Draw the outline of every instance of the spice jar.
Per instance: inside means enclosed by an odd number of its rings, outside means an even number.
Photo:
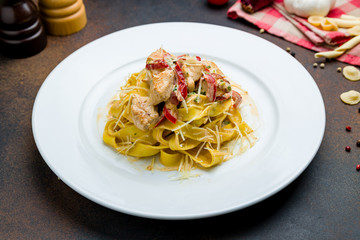
[[[47,43],[46,35],[42,24],[39,17],[38,9],[34,2],[30,0],[4,0],[0,6],[0,52],[6,56],[18,58],[28,57],[36,54],[43,50]]]
[[[39,5],[41,17],[43,20],[47,33],[60,36],[73,34],[79,31],[84,28],[87,22],[85,7],[82,0],[39,0]]]

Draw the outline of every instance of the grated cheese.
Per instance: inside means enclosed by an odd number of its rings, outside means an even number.
[[[227,115],[232,116],[232,114],[228,112],[222,112]]]
[[[143,87],[135,86],[130,86],[132,87],[123,88],[120,90],[118,90],[122,93],[125,92],[129,92],[136,89],[140,89],[142,90],[149,91],[149,89]]]
[[[184,65],[191,66],[200,66],[203,64],[199,63],[189,63],[185,62]]]
[[[203,143],[199,149],[196,155],[195,154],[195,158],[197,158],[205,144],[207,143],[205,142],[203,142]]]
[[[123,110],[116,123],[113,129],[114,131],[115,129],[119,122],[120,123],[121,123],[124,128],[125,126],[121,120],[120,120],[123,115],[125,112],[125,110]]]
[[[204,106],[206,106],[216,104],[216,102],[212,102],[208,103],[205,103]]]
[[[235,124],[236,128],[237,131],[241,139],[241,137],[243,137],[242,133],[241,132],[239,127],[238,126],[236,122],[232,122]]]
[[[206,139],[209,141],[212,141],[213,140],[212,136],[205,136],[199,139],[198,140],[198,141],[202,141]]]
[[[179,131],[181,138],[182,136],[183,141],[185,141],[185,138],[181,129]]]
[[[195,116],[194,118],[186,122],[182,125],[172,130],[174,132],[180,129],[189,124],[193,121],[197,119],[196,118]]]
[[[188,108],[185,100],[183,101],[182,102],[182,103],[186,111],[187,114],[188,112]]]
[[[155,157],[153,157],[150,165],[148,167],[147,165],[147,170],[151,171],[152,173],[154,169],[155,159]]]
[[[198,94],[197,94],[199,99],[200,99],[201,90],[202,84],[202,78],[200,78],[200,80],[198,90]],[[200,102],[201,101],[199,101],[199,102]]]
[[[220,148],[220,141],[221,141],[218,127],[219,126],[215,125],[216,132],[217,144],[217,149],[219,152]]]
[[[179,165],[178,172],[180,172],[183,165],[184,159],[182,159]],[[187,155],[186,154],[186,156],[187,156]]]

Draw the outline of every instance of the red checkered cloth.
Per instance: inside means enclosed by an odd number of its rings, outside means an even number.
[[[308,23],[307,19],[302,18],[288,13],[285,9],[283,4],[283,0],[275,0],[271,6],[262,9],[252,14],[248,14],[241,9],[240,0],[237,0],[235,4],[227,12],[228,17],[233,19],[242,18],[265,30],[270,33],[283,38],[298,45],[317,52],[330,51],[347,41],[351,38],[345,29],[338,28],[340,29],[337,31],[324,31],[319,29]],[[328,17],[337,18],[344,14],[360,17],[360,0],[337,0],[333,9],[329,12]],[[337,60],[354,65],[360,65],[360,45],[358,45],[341,56],[337,58]]]

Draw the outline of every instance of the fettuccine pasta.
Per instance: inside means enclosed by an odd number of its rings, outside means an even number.
[[[148,58],[144,69],[137,73],[132,74],[128,79],[125,85],[121,87],[118,95],[109,105],[108,119],[103,134],[103,141],[121,154],[140,158],[158,155],[161,164],[171,169],[189,170],[194,167],[210,168],[231,158],[234,154],[233,149],[235,141],[241,142],[250,136],[254,139],[253,130],[243,119],[239,109],[243,99],[247,97],[247,93],[240,88],[235,90],[234,86],[214,63],[200,58],[187,55],[175,56],[168,53],[164,49],[159,49],[151,54]]]

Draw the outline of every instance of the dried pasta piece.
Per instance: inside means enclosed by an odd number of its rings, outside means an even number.
[[[360,22],[360,18],[358,17],[357,17],[350,15],[343,14],[339,17],[342,19],[351,20],[359,20]]]
[[[342,55],[343,54],[348,50],[352,49],[354,47],[358,44],[360,43],[360,35],[355,37],[354,37],[345,43],[341,46],[332,51],[325,52],[321,52],[314,54],[315,58],[323,57],[328,58],[335,58]]]
[[[321,23],[321,28],[326,31],[334,31],[338,30],[338,26],[337,25],[333,20],[328,18],[324,18],[323,20],[322,18],[320,25]]]
[[[355,105],[359,103],[360,101],[360,94],[359,92],[354,90],[350,90],[350,91],[342,93],[340,96],[340,99],[345,103],[351,105]]]
[[[352,36],[356,36],[360,35],[360,25],[357,25],[347,30],[347,34],[348,33]]]
[[[344,77],[349,80],[352,81],[356,81],[360,80],[360,72],[356,67],[352,66],[347,66],[343,68],[343,72],[342,72]]]
[[[321,52],[315,54],[315,58],[325,57],[326,58],[336,58],[340,56],[344,53],[343,51],[339,51],[333,50],[335,51]]]
[[[352,28],[356,26],[360,26],[360,18],[354,16],[348,15],[343,15],[339,18],[330,18],[319,16],[311,16],[308,18],[308,22],[314,26],[327,31],[335,31],[339,28]],[[359,35],[357,34],[352,34],[355,35]]]
[[[321,23],[324,18],[325,17],[319,16],[311,16],[308,18],[308,22],[314,26],[319,27],[321,26]]]
[[[337,27],[342,28],[350,28],[355,26],[360,25],[360,20],[350,19],[331,18],[328,18],[328,20],[332,21]]]

